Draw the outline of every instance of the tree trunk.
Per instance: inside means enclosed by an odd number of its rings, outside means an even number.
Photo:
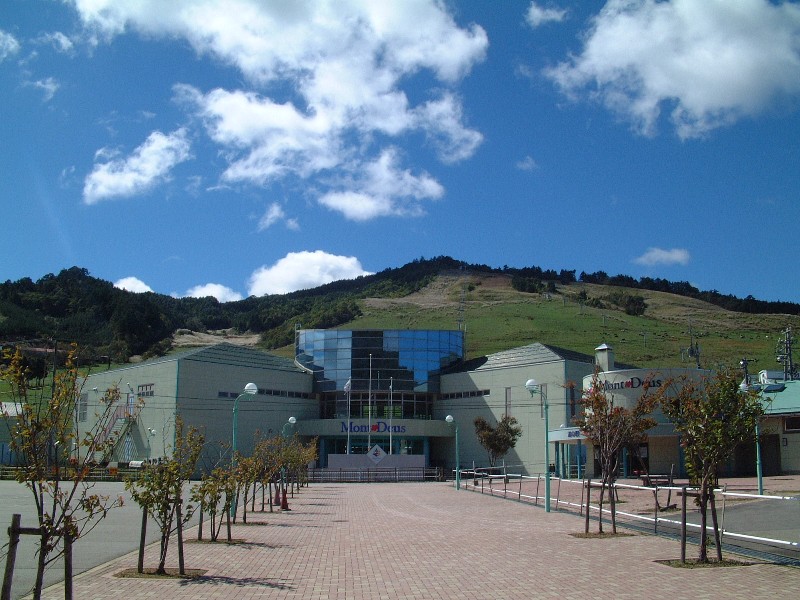
[[[700,544],[698,562],[703,563],[708,563],[707,546],[708,539],[706,527],[707,527],[707,504],[708,502],[707,479],[704,478],[701,483],[700,496],[701,525],[700,540]]]
[[[721,538],[719,528],[716,508],[714,491],[712,489],[709,497],[713,527],[717,559],[720,563],[722,559]]]
[[[604,496],[605,492],[605,488],[607,484],[607,476],[603,475],[601,479],[600,495],[598,501],[598,533],[603,534],[603,526],[602,513]]]
[[[32,597],[35,600],[40,600],[43,588],[43,580],[45,568],[46,554],[43,550],[49,544],[50,538],[46,535],[42,535],[40,543],[41,545],[38,554],[36,579]]]
[[[616,521],[616,501],[615,478],[619,465],[618,460],[619,454],[615,452],[614,457],[610,462],[608,471],[609,491],[609,498],[611,517],[612,534],[617,534]]]
[[[169,538],[168,534],[165,535],[162,529],[162,537],[160,547],[160,551],[159,564],[156,573],[160,575],[165,575],[166,573],[165,566],[167,554]]]

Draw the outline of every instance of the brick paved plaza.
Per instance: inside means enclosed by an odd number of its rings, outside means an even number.
[[[206,575],[194,580],[121,578],[114,575],[136,565],[137,553],[128,554],[76,577],[75,597],[82,600],[125,599],[223,598],[227,600],[262,598],[301,598],[310,600],[406,598],[410,599],[591,598],[601,592],[609,598],[766,598],[800,588],[800,568],[766,564],[723,568],[677,569],[655,561],[680,557],[679,544],[672,540],[641,534],[610,539],[579,539],[569,534],[581,531],[583,523],[578,517],[471,492],[457,491],[446,483],[419,484],[318,484],[304,489],[291,501],[291,512],[257,513],[248,517],[253,524],[237,524],[232,535],[243,543],[196,543],[197,528],[187,530],[186,568],[206,570]],[[157,543],[148,547],[145,566],[157,565]],[[63,588],[59,584],[46,590],[45,598],[63,598]],[[168,566],[178,566],[174,549]],[[689,556],[696,556],[696,546],[689,547]]]

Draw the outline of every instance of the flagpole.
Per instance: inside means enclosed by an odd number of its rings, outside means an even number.
[[[351,378],[349,378],[345,385],[345,390],[347,394],[348,427],[347,432],[347,443],[346,454],[350,455],[351,425]]]
[[[390,384],[389,389],[390,393],[389,400],[389,426],[390,440],[389,455],[393,454],[393,443],[392,428],[393,406],[393,377],[390,377]]]
[[[370,352],[369,357],[369,373],[368,396],[368,447],[367,452],[369,452],[371,445],[371,415],[372,375],[372,355]]]

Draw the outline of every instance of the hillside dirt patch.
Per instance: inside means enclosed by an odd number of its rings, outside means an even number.
[[[178,329],[173,337],[173,345],[176,347],[190,348],[195,347],[205,347],[220,343],[225,342],[241,346],[255,347],[259,341],[259,334],[238,334],[232,329],[227,329],[204,332],[196,332],[185,329]]]
[[[415,306],[425,309],[433,309],[457,306],[461,301],[462,295],[466,291],[467,301],[475,300],[475,295],[483,291],[491,292],[504,291],[514,292],[510,276],[501,274],[475,273],[460,273],[452,272],[443,274],[437,277],[428,285],[420,290],[402,298],[369,298],[365,300],[365,305],[370,308],[384,309],[397,306]]]

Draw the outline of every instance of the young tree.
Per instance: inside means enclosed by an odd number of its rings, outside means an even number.
[[[298,486],[308,464],[317,458],[316,439],[311,440],[307,445],[300,442],[299,438],[296,436],[289,440],[284,450],[284,461],[287,471],[287,477],[293,480]]]
[[[710,503],[718,560],[722,560],[721,547],[713,490],[718,466],[731,455],[738,444],[755,441],[756,422],[765,413],[758,391],[740,387],[739,376],[735,370],[725,369],[710,377],[698,381],[686,378],[671,381],[668,385],[656,390],[653,396],[660,404],[663,412],[674,424],[681,437],[681,445],[684,450],[686,468],[692,483],[699,487],[699,504],[701,515],[701,537],[698,561],[704,563],[708,562],[707,545],[707,509]]]
[[[208,474],[203,476],[202,480],[193,490],[191,499],[198,504],[201,512],[208,512],[210,519],[210,529],[211,541],[217,541],[224,518],[227,524],[227,538],[231,540],[230,511],[236,491],[237,485],[233,472],[229,467],[217,467]]]
[[[4,420],[10,427],[10,447],[20,460],[20,466],[15,471],[15,479],[30,490],[36,509],[40,537],[33,597],[37,600],[41,595],[45,568],[64,555],[66,539],[73,540],[91,531],[110,509],[121,504],[123,499],[93,493],[94,483],[86,480],[97,453],[102,454],[114,445],[116,440],[102,434],[110,428],[120,396],[119,388],[109,389],[100,400],[97,422],[91,430],[82,432],[78,429],[79,403],[81,399],[80,376],[76,366],[78,348],[73,344],[67,354],[64,368],[55,374],[49,397],[42,390],[37,398],[29,390],[24,355],[18,350],[4,353],[7,366],[2,371],[2,377],[10,386],[13,403],[19,407],[13,420],[5,409]]]
[[[270,510],[272,510],[272,500],[271,483],[280,469],[281,460],[280,457],[283,441],[282,437],[278,437],[262,438],[258,438],[255,444],[254,455],[257,459],[258,469],[258,475],[257,480],[261,486],[262,492],[262,503],[261,510],[264,511],[264,500],[265,490],[269,490],[270,506]]]
[[[252,486],[253,494],[255,494],[255,483],[259,476],[260,467],[258,455],[254,453],[252,456],[246,457],[239,456],[234,470],[234,476],[237,484],[236,495],[238,506],[238,498],[243,495],[242,509],[242,519],[243,523],[247,523],[247,512],[248,498]],[[234,523],[236,519],[236,515],[234,515]]]
[[[175,444],[170,458],[160,463],[144,467],[137,477],[126,481],[125,486],[136,503],[148,512],[159,526],[161,537],[159,563],[156,573],[160,575],[166,574],[165,564],[170,536],[191,518],[194,507],[188,504],[183,509],[183,490],[194,471],[202,449],[204,438],[193,426],[184,434],[182,421],[178,418],[176,422]]]
[[[617,405],[613,394],[607,394],[599,377],[599,371],[594,372],[590,389],[584,391],[582,402],[585,408],[585,415],[579,423],[582,432],[598,452],[602,484],[599,501],[600,517],[598,521],[598,532],[603,533],[602,510],[605,489],[609,490],[612,533],[616,534],[616,500],[613,488],[618,471],[621,449],[632,446],[637,447],[646,440],[646,431],[657,424],[655,420],[649,416],[655,408],[656,402],[645,393],[631,408]]]
[[[515,446],[517,441],[522,435],[522,429],[515,418],[505,414],[499,421],[495,429],[482,417],[475,418],[474,423],[476,433],[479,443],[487,450],[490,466],[494,467],[498,459],[503,457]]]

